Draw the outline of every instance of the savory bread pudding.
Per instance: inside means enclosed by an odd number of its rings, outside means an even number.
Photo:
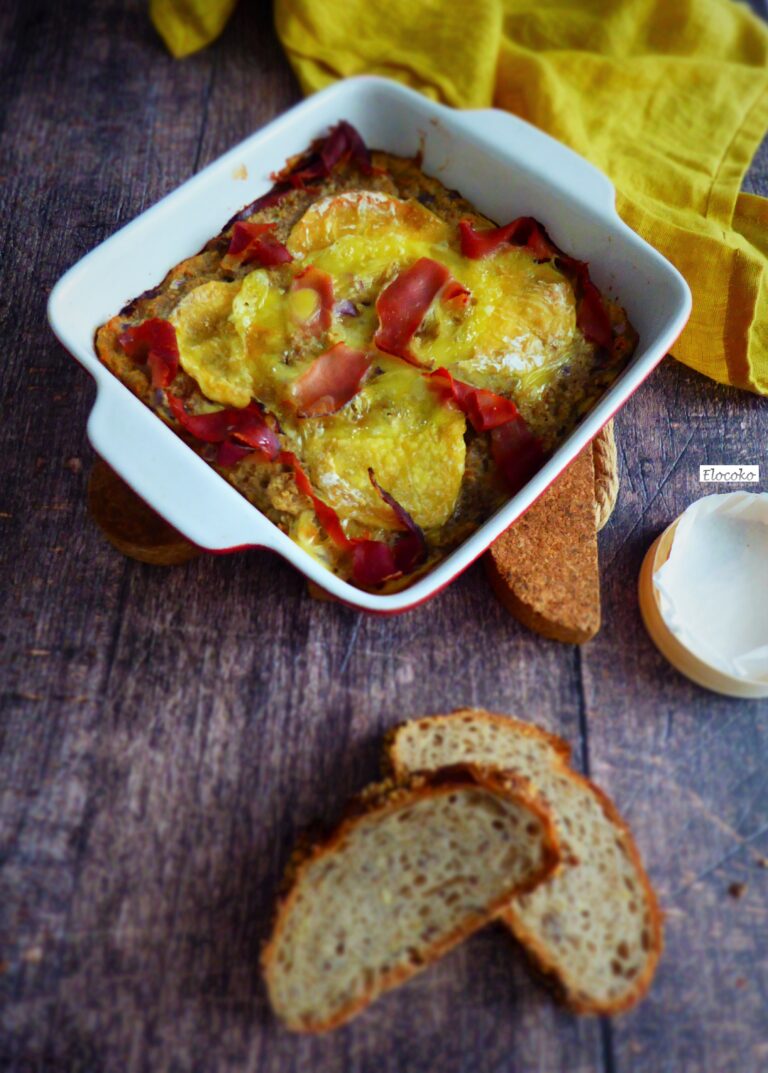
[[[524,484],[622,370],[638,339],[622,308],[598,292],[585,264],[556,247],[541,224],[527,216],[496,227],[458,194],[422,172],[419,161],[368,150],[353,127],[343,121],[277,175],[273,190],[247,207],[196,255],[173,268],[159,287],[140,296],[96,332],[96,349],[101,360],[196,451],[281,529],[331,571],[363,588],[386,592],[410,583],[462,541]]]

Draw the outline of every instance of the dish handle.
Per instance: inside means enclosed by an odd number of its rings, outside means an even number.
[[[133,396],[125,399],[122,385],[101,381],[88,422],[88,437],[96,452],[144,501],[188,539],[207,551],[225,551],[257,546],[281,551],[281,532],[193,451],[149,409]]]
[[[552,177],[566,183],[570,197],[575,197],[598,210],[615,212],[615,189],[609,178],[598,168],[572,149],[514,114],[500,109],[488,108],[458,113],[468,120],[468,129],[488,136],[496,145],[503,136],[518,141],[524,139],[530,149]],[[563,156],[564,152],[571,158],[567,174],[563,174]]]

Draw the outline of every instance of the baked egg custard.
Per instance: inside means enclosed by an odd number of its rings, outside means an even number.
[[[525,216],[497,228],[458,195],[423,173],[417,162],[368,151],[353,128],[342,122],[322,141],[285,167],[271,192],[249,206],[197,255],[173,269],[159,287],[135,300],[97,332],[98,356],[249,500],[334,573],[364,588],[385,592],[411,582],[462,541],[526,481],[624,366],[637,341],[621,307],[598,294],[585,265],[556,247],[541,224]]]

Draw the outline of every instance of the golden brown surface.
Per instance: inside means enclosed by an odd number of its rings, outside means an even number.
[[[534,783],[552,810],[563,856],[561,868],[533,893],[514,898],[501,917],[570,1009],[583,1014],[616,1014],[631,1008],[645,995],[654,976],[663,947],[662,913],[629,827],[602,789],[573,768],[568,744],[531,723],[480,709],[461,709],[447,715],[436,715],[403,723],[386,737],[384,759],[394,781],[411,777],[414,771],[434,773],[457,763],[469,763],[515,773]]]
[[[515,617],[530,629],[552,639],[572,643],[583,643],[595,635],[600,627],[600,594],[595,517],[595,480],[592,450],[582,452],[531,508],[492,545],[484,560],[489,580],[498,598]]]
[[[232,231],[228,227],[199,253],[173,268],[159,286],[136,299],[97,331],[96,346],[100,359],[197,452],[276,524],[309,550],[315,540],[306,521],[315,517],[308,500],[298,492],[291,469],[278,462],[266,463],[251,455],[229,467],[215,466],[215,450],[184,433],[168,410],[163,392],[152,389],[146,367],[136,364],[120,348],[119,337],[126,328],[152,317],[171,318],[179,304],[201,285],[242,279],[254,270],[252,265],[231,268],[224,258]],[[275,224],[274,237],[285,242],[313,203],[340,192],[368,190],[419,202],[439,219],[453,226],[467,216],[482,224],[488,224],[460,195],[423,173],[413,161],[374,152],[375,175],[363,176],[354,166],[345,165],[310,190],[293,190],[277,204],[248,216],[248,220]],[[591,344],[583,344],[545,385],[532,394],[507,388],[528,425],[547,450],[555,446],[608,386],[634,347],[634,336],[621,307],[605,298],[606,305],[618,335],[615,357],[607,362]],[[437,524],[427,520],[435,514],[426,509],[423,515],[430,565],[460,543],[502,504],[508,495],[489,456],[487,437],[468,430],[465,434],[466,454],[463,475],[457,474],[458,495]],[[180,369],[168,391],[181,398],[190,414],[206,412],[211,404],[191,375]],[[432,468],[432,479],[423,479],[419,499],[408,507],[418,522],[426,488],[439,498],[438,483],[443,473],[415,447],[418,465]],[[346,577],[350,568],[343,555],[328,545],[319,553],[324,564]],[[328,467],[329,479],[334,476],[334,461],[318,446],[309,465]],[[392,542],[397,533],[375,529],[369,535]],[[284,446],[297,451],[303,464],[302,450],[311,447],[311,438],[302,448],[287,440]],[[276,279],[288,271],[288,265],[269,269]],[[355,524],[371,525],[371,519],[354,519]],[[392,474],[409,469],[404,462]]]
[[[617,449],[614,430],[614,423],[612,419],[601,430],[595,438],[592,444],[595,478],[596,527],[599,532],[607,523],[615,507],[618,496],[620,480]]]
[[[384,992],[408,980],[489,921],[515,895],[532,891],[554,872],[561,858],[551,813],[526,778],[460,764],[448,771],[395,783],[376,784],[354,800],[349,814],[330,836],[311,849],[303,845],[289,863],[290,886],[278,906],[272,933],[261,957],[272,1009],[295,1032],[324,1032],[342,1025]]]
[[[150,564],[168,566],[181,564],[201,554],[200,550],[165,521],[150,507],[101,459],[97,459],[88,481],[88,506],[90,514],[108,541],[125,556]]]

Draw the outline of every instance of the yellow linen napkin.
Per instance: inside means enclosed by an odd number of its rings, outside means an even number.
[[[677,266],[691,285],[694,303],[691,321],[673,350],[678,359],[718,381],[768,394],[768,202],[739,192],[743,176],[768,125],[768,28],[744,7],[729,0],[474,0],[472,4],[437,0],[276,0],[275,17],[278,34],[305,93],[312,92],[342,77],[373,72],[395,78],[455,107],[501,107],[517,114],[573,147],[607,173],[617,188],[617,208],[624,219]],[[191,24],[185,12],[199,4],[208,10],[231,8],[231,0],[152,0],[153,19],[174,53],[187,52]],[[181,48],[171,28],[174,22],[187,44]],[[198,34],[199,47],[213,37]]]
[[[236,6],[237,0],[149,0],[150,15],[155,27],[174,56],[180,58],[200,50],[219,36]]]

